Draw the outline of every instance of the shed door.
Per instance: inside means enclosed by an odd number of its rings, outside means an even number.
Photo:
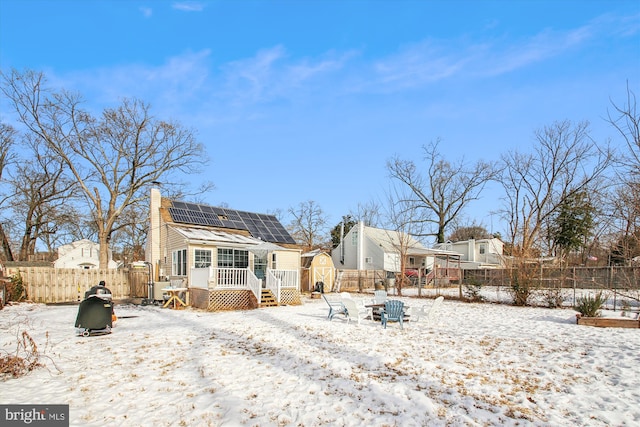
[[[324,267],[316,266],[312,268],[311,276],[312,280],[311,287],[312,285],[312,290],[315,285],[319,281],[324,283],[324,291],[328,292],[332,291],[334,280],[334,267]]]

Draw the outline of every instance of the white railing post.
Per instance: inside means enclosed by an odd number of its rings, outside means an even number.
[[[247,268],[246,271],[247,281],[247,285],[256,297],[258,305],[261,304],[261,298],[262,280],[257,278],[253,272]]]

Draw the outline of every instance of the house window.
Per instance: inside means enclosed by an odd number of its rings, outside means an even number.
[[[175,276],[187,276],[187,249],[182,249],[172,252],[172,274]]]
[[[262,256],[254,255],[254,273],[258,279],[263,279],[266,277],[266,273],[268,261],[268,259],[267,255]]]
[[[218,268],[248,268],[248,251],[244,250],[225,248],[218,248]]]
[[[272,264],[271,268],[274,270],[276,270],[276,261],[277,257],[276,256],[276,252],[272,253]]]
[[[358,242],[358,232],[359,231],[355,230],[352,233],[352,246],[357,246]]]
[[[194,264],[195,268],[205,268],[211,266],[211,250],[195,249],[194,258]]]
[[[370,264],[372,264],[372,257],[365,257],[365,263]]]
[[[479,253],[482,254],[480,255],[485,254],[486,250],[486,245],[482,244],[479,247]]]
[[[413,257],[409,257],[408,260],[410,266],[414,266],[415,264],[415,258]]]

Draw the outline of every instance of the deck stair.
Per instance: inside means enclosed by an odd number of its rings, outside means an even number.
[[[277,302],[275,297],[271,291],[272,290],[266,289],[262,289],[261,292],[261,302],[260,306],[263,307],[274,307],[279,306],[278,302]]]

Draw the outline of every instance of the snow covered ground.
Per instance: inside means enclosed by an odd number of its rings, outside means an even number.
[[[378,322],[346,323],[341,316],[328,322],[325,301],[305,299],[303,305],[243,311],[210,313],[190,309],[173,310],[150,306],[118,305],[115,312],[120,317],[111,335],[84,338],[74,335],[77,306],[13,305],[0,311],[0,356],[17,351],[17,338],[24,330],[36,341],[44,367],[20,378],[0,379],[0,403],[45,404],[70,404],[70,424],[76,426],[484,426],[488,425],[583,426],[631,426],[640,424],[640,330],[578,326],[572,309],[519,308],[502,304],[473,304],[445,300],[438,325],[419,322],[407,323],[403,331],[393,322],[385,331]],[[407,305],[430,304],[431,300],[402,297]]]

